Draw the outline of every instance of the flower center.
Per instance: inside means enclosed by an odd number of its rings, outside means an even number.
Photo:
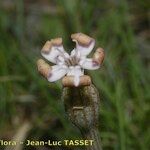
[[[79,64],[80,59],[77,55],[77,53],[72,56],[69,56],[69,54],[65,52],[63,52],[59,49],[57,47],[57,49],[60,53],[60,57],[61,55],[62,59],[64,59],[65,66],[66,64],[68,67],[71,66],[75,66]]]
[[[66,59],[65,57],[65,64],[68,66],[74,66],[78,65],[78,64],[80,60],[80,58],[75,57],[77,56],[73,56]]]

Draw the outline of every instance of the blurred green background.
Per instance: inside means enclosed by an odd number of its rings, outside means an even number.
[[[96,47],[100,46],[104,48],[106,55],[104,64],[99,71],[89,71],[88,74],[91,75],[93,81],[100,93],[101,101],[99,124],[100,135],[102,140],[103,150],[146,150],[150,149],[150,117],[149,104],[150,94],[149,90],[150,88],[149,84],[150,78],[149,62],[150,54],[148,50],[150,47],[149,43],[150,35],[149,24],[150,26],[150,2],[146,0],[79,0],[0,0],[0,139],[10,140],[20,137],[29,139],[44,140],[51,139],[55,140],[68,139],[73,139],[82,138],[77,128],[72,125],[65,115],[64,108],[61,98],[62,87],[60,82],[54,83],[49,83],[37,73],[36,60],[41,57],[40,51],[45,42],[52,38],[59,37],[63,37],[64,45],[69,52],[74,46],[70,38],[71,33],[82,32],[87,34],[96,39]],[[48,147],[28,147],[23,149],[47,150],[51,148]],[[1,145],[0,149],[6,148]],[[61,148],[64,149],[74,149],[72,148]]]

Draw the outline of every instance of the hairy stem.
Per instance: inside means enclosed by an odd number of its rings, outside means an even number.
[[[94,140],[92,145],[90,146],[86,146],[86,149],[89,150],[102,150],[99,136],[97,135],[99,134],[97,126],[98,126],[99,105],[100,103],[99,94],[97,90],[94,85],[89,85],[91,86],[73,87],[65,87],[63,90],[62,98],[64,102],[65,108],[66,113],[67,113],[69,118],[72,122],[74,125],[78,127],[82,134],[84,139],[89,140]]]
[[[102,150],[101,143],[99,135],[99,132],[97,128],[93,128],[88,131],[86,132],[81,131],[83,138],[87,140],[91,140],[92,139],[93,140],[93,144],[90,146],[86,147],[86,150]]]

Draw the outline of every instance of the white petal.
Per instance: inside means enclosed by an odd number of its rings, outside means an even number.
[[[80,77],[81,75],[82,77],[83,73],[80,66],[73,66],[69,67],[69,72],[68,70],[67,76],[71,76],[69,75],[74,76],[74,85],[77,87],[79,85],[80,81]]]
[[[87,58],[86,59],[82,59],[79,63],[82,68],[84,69],[95,70],[99,68],[101,66],[99,64],[93,61],[93,59]]]
[[[74,81],[74,85],[77,87],[79,85],[80,81],[80,76],[84,75],[83,74],[82,70],[81,72],[81,67],[80,66],[76,66],[75,68]]]
[[[70,66],[68,70],[67,76],[68,75],[69,76],[74,75],[74,67],[72,66]]]
[[[80,76],[74,76],[74,85],[77,87],[79,85],[80,81]]]
[[[56,66],[52,66],[52,70],[49,75],[48,80],[49,82],[53,82],[60,79],[67,73],[68,69],[68,67],[64,65],[65,66],[59,65],[54,65]]]
[[[73,49],[71,52],[71,55],[69,56],[74,57],[75,55],[76,58],[80,58],[81,56],[80,50],[79,52],[77,49]]]
[[[80,66],[70,66],[68,70],[67,76],[72,76],[73,74],[73,76],[77,75],[81,75],[79,76],[83,75],[83,71],[82,71]]]
[[[81,45],[76,41],[75,40],[76,44],[76,48],[80,53],[82,56],[85,56],[89,54],[93,49],[95,45],[95,40],[93,39],[89,45],[85,46]]]
[[[63,54],[66,59],[69,59],[70,57],[68,53],[66,52],[63,53]]]
[[[76,50],[74,48],[71,52],[70,56],[72,57],[75,56],[76,52]]]
[[[76,66],[75,67],[75,71],[74,69],[75,75],[83,76],[81,75],[83,75],[83,71],[82,71],[80,66],[78,65]]]
[[[48,53],[41,52],[42,56],[49,61],[53,63],[57,63],[57,57],[60,56],[64,53],[64,49],[63,46],[52,46],[50,52]]]
[[[65,61],[64,57],[60,56],[58,56],[58,60],[57,58],[58,63],[64,63]]]

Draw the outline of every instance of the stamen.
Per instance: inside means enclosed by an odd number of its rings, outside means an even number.
[[[75,63],[72,58],[71,56],[69,60],[73,67],[75,64]]]
[[[67,58],[64,53],[64,52],[59,49],[60,48],[55,48],[61,53],[61,55],[64,59],[68,59]]]
[[[75,64],[75,57],[73,55],[71,58],[72,64]]]
[[[75,55],[71,57],[72,56],[69,57],[68,53],[66,53],[62,51],[58,48],[56,48],[60,53],[60,57],[61,55],[64,59],[66,65],[69,66],[74,66],[78,65],[78,64],[80,60],[79,55],[80,55],[78,51],[76,49],[76,54]]]
[[[67,66],[72,66],[71,61],[70,63],[69,59],[66,59],[65,62]]]

